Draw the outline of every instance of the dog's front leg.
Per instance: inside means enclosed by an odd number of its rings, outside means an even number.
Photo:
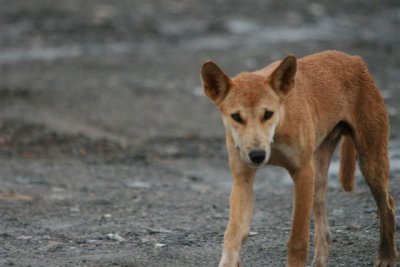
[[[253,209],[253,185],[255,173],[255,169],[252,169],[243,164],[239,156],[238,152],[229,136],[227,136],[227,143],[230,166],[233,178],[233,183],[230,198],[230,212],[228,225],[225,232],[224,239],[223,250],[220,262],[218,267],[236,267],[240,266],[240,250],[243,242],[248,235]]]
[[[314,174],[314,166],[312,162],[296,170],[291,172],[294,183],[294,200],[293,217],[292,228],[288,244],[288,254],[287,267],[304,267],[306,264],[308,252],[310,218],[312,209]]]

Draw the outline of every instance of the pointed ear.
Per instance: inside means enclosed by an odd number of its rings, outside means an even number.
[[[297,61],[296,57],[292,55],[288,55],[280,64],[268,79],[268,81],[273,89],[278,95],[282,97],[288,94],[291,89],[293,88],[294,84],[294,80],[297,68]]]
[[[201,74],[203,82],[204,90],[205,94],[216,104],[219,104],[226,96],[228,92],[231,85],[231,80],[213,61],[208,61],[203,64],[201,71]]]

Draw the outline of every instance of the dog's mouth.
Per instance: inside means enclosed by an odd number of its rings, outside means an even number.
[[[251,163],[246,165],[253,169],[257,169],[263,166],[265,164],[259,164]]]
[[[251,168],[252,168],[256,169],[265,165],[264,161],[263,163],[247,163],[247,165]]]

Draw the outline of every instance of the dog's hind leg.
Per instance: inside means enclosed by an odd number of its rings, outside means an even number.
[[[389,193],[389,177],[388,140],[388,122],[387,113],[382,99],[372,81],[366,79],[367,82],[364,89],[363,101],[356,106],[355,115],[355,119],[353,123],[355,143],[359,158],[359,163],[361,171],[368,185],[377,205],[379,219],[380,233],[380,243],[377,257],[374,264],[375,267],[395,267],[397,254],[396,249],[396,237],[395,208],[393,199]]]
[[[337,144],[340,139],[340,134],[339,130],[334,130],[324,141],[319,147],[314,154],[315,176],[314,189],[313,206],[313,210],[315,225],[315,230],[314,243],[315,247],[312,267],[320,267],[327,266],[330,242],[330,230],[326,215],[325,200],[329,165],[330,165],[331,158]]]
[[[396,266],[396,239],[395,234],[396,230],[395,217],[395,207],[393,199],[389,193],[389,162],[386,147],[386,142],[377,143],[380,141],[374,140],[372,136],[365,136],[368,140],[359,141],[358,148],[360,168],[374,198],[377,205],[379,219],[380,233],[380,244],[377,258],[376,258],[374,266],[377,267],[392,267]]]

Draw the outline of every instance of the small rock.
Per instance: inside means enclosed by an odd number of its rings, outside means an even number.
[[[194,175],[189,175],[187,178],[191,181],[195,182],[204,181],[204,178],[200,176]]]
[[[108,214],[104,214],[102,217],[105,219],[109,219],[113,216],[112,215],[107,213]]]
[[[178,147],[174,145],[169,145],[163,148],[164,152],[165,153],[169,156],[173,156],[179,154],[179,150],[180,151]]]
[[[155,246],[155,248],[161,248],[166,246],[166,244],[162,243],[156,243]]]
[[[14,235],[4,232],[2,233],[0,233],[0,237],[3,238],[12,238],[13,236]]]
[[[337,215],[335,216],[342,215],[344,212],[345,211],[341,208],[337,209],[335,209],[332,211],[332,215]]]
[[[249,234],[249,236],[254,236],[258,234],[258,233],[254,231],[250,231]]]
[[[72,212],[80,212],[80,207],[78,206],[73,206],[75,207],[70,207],[69,211],[70,210]]]
[[[147,232],[148,230],[149,234],[162,233],[172,233],[173,231],[165,229],[148,228],[147,228]]]
[[[110,233],[105,236],[110,240],[119,241],[117,242],[122,242],[127,241],[124,238],[117,234]]]
[[[147,236],[144,236],[140,238],[142,243],[146,243],[152,241],[152,238],[151,237],[146,235]]]
[[[152,186],[148,183],[140,181],[128,181],[130,180],[126,181],[125,180],[124,185],[127,186],[128,188],[137,189],[150,189],[151,187]]]
[[[47,197],[48,199],[53,200],[59,201],[64,200],[68,198],[72,198],[69,193],[68,193],[66,189],[59,187],[52,187]]]

